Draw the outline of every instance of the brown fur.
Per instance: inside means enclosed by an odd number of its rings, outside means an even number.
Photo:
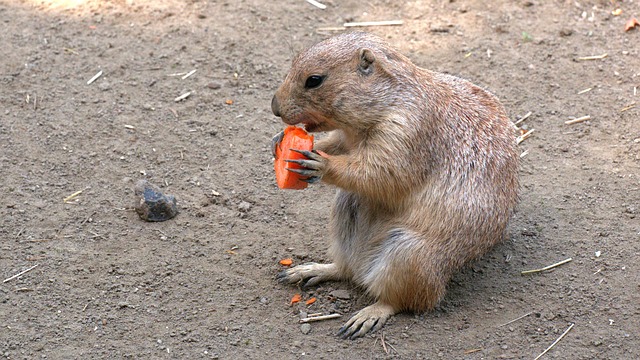
[[[330,251],[335,263],[331,266],[314,264],[290,269],[280,279],[290,283],[310,278],[310,283],[335,279],[351,279],[366,289],[378,302],[354,317],[342,330],[345,335],[355,337],[380,327],[391,314],[401,311],[422,311],[432,309],[443,296],[450,276],[465,263],[483,254],[500,240],[517,200],[518,180],[518,160],[512,128],[501,104],[492,94],[463,79],[422,69],[377,37],[366,33],[347,33],[330,38],[312,47],[298,56],[284,82],[277,91],[272,104],[274,112],[288,124],[302,123],[310,131],[332,131],[327,138],[317,142],[316,149],[327,153],[304,164],[326,183],[337,187],[338,191],[330,222],[333,243]],[[307,89],[304,85],[307,78],[313,74],[325,76],[324,82],[317,88]]]

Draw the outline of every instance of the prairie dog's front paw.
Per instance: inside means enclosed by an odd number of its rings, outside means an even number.
[[[379,301],[361,310],[355,315],[339,330],[338,335],[345,339],[355,339],[363,336],[369,332],[373,332],[379,330],[386,322],[396,312],[393,307]]]
[[[284,160],[287,162],[295,163],[302,167],[301,169],[294,169],[288,168],[287,170],[294,172],[306,177],[308,178],[302,180],[309,183],[314,183],[320,181],[326,172],[328,158],[315,151],[310,151],[294,149],[290,149],[303,155],[308,159],[294,160]]]
[[[339,274],[336,264],[328,264],[308,263],[306,264],[299,265],[281,272],[277,276],[277,280],[283,283],[295,284],[302,283],[302,287],[309,287],[324,281],[335,280],[339,279]]]

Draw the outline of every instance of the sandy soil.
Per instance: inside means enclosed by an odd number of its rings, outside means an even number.
[[[627,108],[640,100],[639,28],[624,33],[624,23],[639,11],[637,1],[383,1],[328,1],[324,11],[301,1],[96,1],[34,1],[0,0],[0,281],[35,266],[22,276],[0,283],[0,356],[9,359],[129,358],[294,359],[534,359],[573,324],[567,335],[544,357],[562,359],[640,359],[640,145],[639,106]],[[275,186],[269,142],[284,125],[270,112],[270,100],[296,52],[329,35],[315,30],[340,25],[345,21],[405,19],[403,26],[368,29],[385,37],[420,66],[465,77],[499,95],[514,121],[531,112],[521,127],[536,131],[520,145],[523,152],[521,202],[509,229],[509,239],[456,276],[445,299],[433,313],[395,315],[382,331],[354,341],[341,340],[334,335],[346,318],[372,301],[362,291],[347,283],[327,283],[308,292],[275,283],[280,259],[291,257],[295,263],[327,260],[327,217],[334,189],[320,184],[303,191],[281,191]],[[181,213],[166,223],[144,223],[132,209],[134,184],[144,178],[177,197]],[[320,322],[304,328],[297,322],[301,313],[344,313],[343,319]],[[549,265],[568,258],[574,260],[547,272],[524,276],[519,272]],[[295,292],[317,300],[312,306],[288,304]],[[566,120],[587,115],[592,119],[568,126]],[[579,58],[604,54],[604,58],[586,61]],[[104,73],[91,85],[86,82],[100,71]],[[188,91],[191,95],[179,103],[173,100]],[[65,198],[82,189],[82,193],[65,203]],[[611,13],[617,6],[624,11],[619,17]]]

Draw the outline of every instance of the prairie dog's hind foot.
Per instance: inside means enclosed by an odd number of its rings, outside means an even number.
[[[379,301],[364,308],[357,313],[339,330],[338,335],[344,339],[355,339],[363,336],[370,331],[377,331],[385,324],[389,317],[395,314],[396,310],[392,306]]]
[[[301,284],[302,288],[313,286],[321,282],[335,280],[340,280],[342,277],[337,265],[334,263],[329,264],[307,263],[290,268],[279,273],[276,278],[279,282],[289,284]]]

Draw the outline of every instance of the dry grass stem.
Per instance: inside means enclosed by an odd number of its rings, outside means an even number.
[[[23,271],[8,278],[3,281],[3,283],[6,283],[16,278],[17,278],[39,266],[40,265],[36,264],[35,265]]]
[[[348,22],[343,24],[344,27],[363,27],[380,26],[384,26],[403,25],[404,22],[401,20],[389,20],[385,21],[381,21],[361,22]]]
[[[572,258],[568,258],[557,263],[547,266],[546,267],[532,270],[522,271],[521,274],[523,275],[540,272],[546,271],[572,261]]]
[[[575,324],[573,323],[572,323],[562,335],[555,340],[552,344],[539,355],[533,360],[537,360],[539,359],[543,356],[550,350],[573,328]]]
[[[192,70],[183,76],[182,77],[181,79],[184,80],[191,76],[192,75],[197,71],[197,69],[193,69],[195,70]]]
[[[605,54],[590,56],[582,57],[578,57],[577,60],[582,61],[605,59],[608,55],[607,53],[603,53]]]
[[[532,314],[532,312],[530,312],[528,313],[523,315],[517,318],[505,323],[498,326],[499,327],[505,326],[515,322],[519,320]]]
[[[482,351],[482,348],[477,348],[473,349],[465,350],[464,353],[466,355],[481,351]]]
[[[308,3],[320,9],[326,9],[327,6],[321,3],[314,0],[306,0]]]
[[[514,125],[517,125],[521,123],[526,120],[526,119],[532,115],[532,112],[530,111],[527,113],[521,118],[514,123]]]
[[[175,102],[179,102],[185,99],[191,95],[191,92],[187,92],[179,96],[174,99]]]
[[[344,31],[346,28],[342,26],[340,27],[328,27],[318,28],[317,27],[316,32],[329,32],[340,31]]]
[[[66,203],[67,203],[75,198],[83,192],[85,190],[80,190],[78,191],[77,191],[63,199],[63,202]]]
[[[103,71],[101,70],[89,80],[87,81],[87,85],[89,85],[96,81],[101,75],[102,77]]]
[[[584,89],[578,92],[577,94],[580,95],[588,92],[592,90],[594,88],[590,87],[585,89]]]
[[[586,115],[581,117],[566,121],[565,122],[566,125],[570,125],[583,122],[591,119],[590,115]]]
[[[624,112],[631,109],[635,108],[638,105],[636,104],[638,103],[634,102],[630,104],[620,110],[620,112]]]
[[[381,342],[383,349],[384,350],[387,355],[389,352],[386,346],[386,343],[384,337],[384,333],[381,333]]]
[[[524,140],[528,139],[535,130],[536,129],[532,129],[517,137],[516,140],[517,144],[519,144],[523,142]]]

